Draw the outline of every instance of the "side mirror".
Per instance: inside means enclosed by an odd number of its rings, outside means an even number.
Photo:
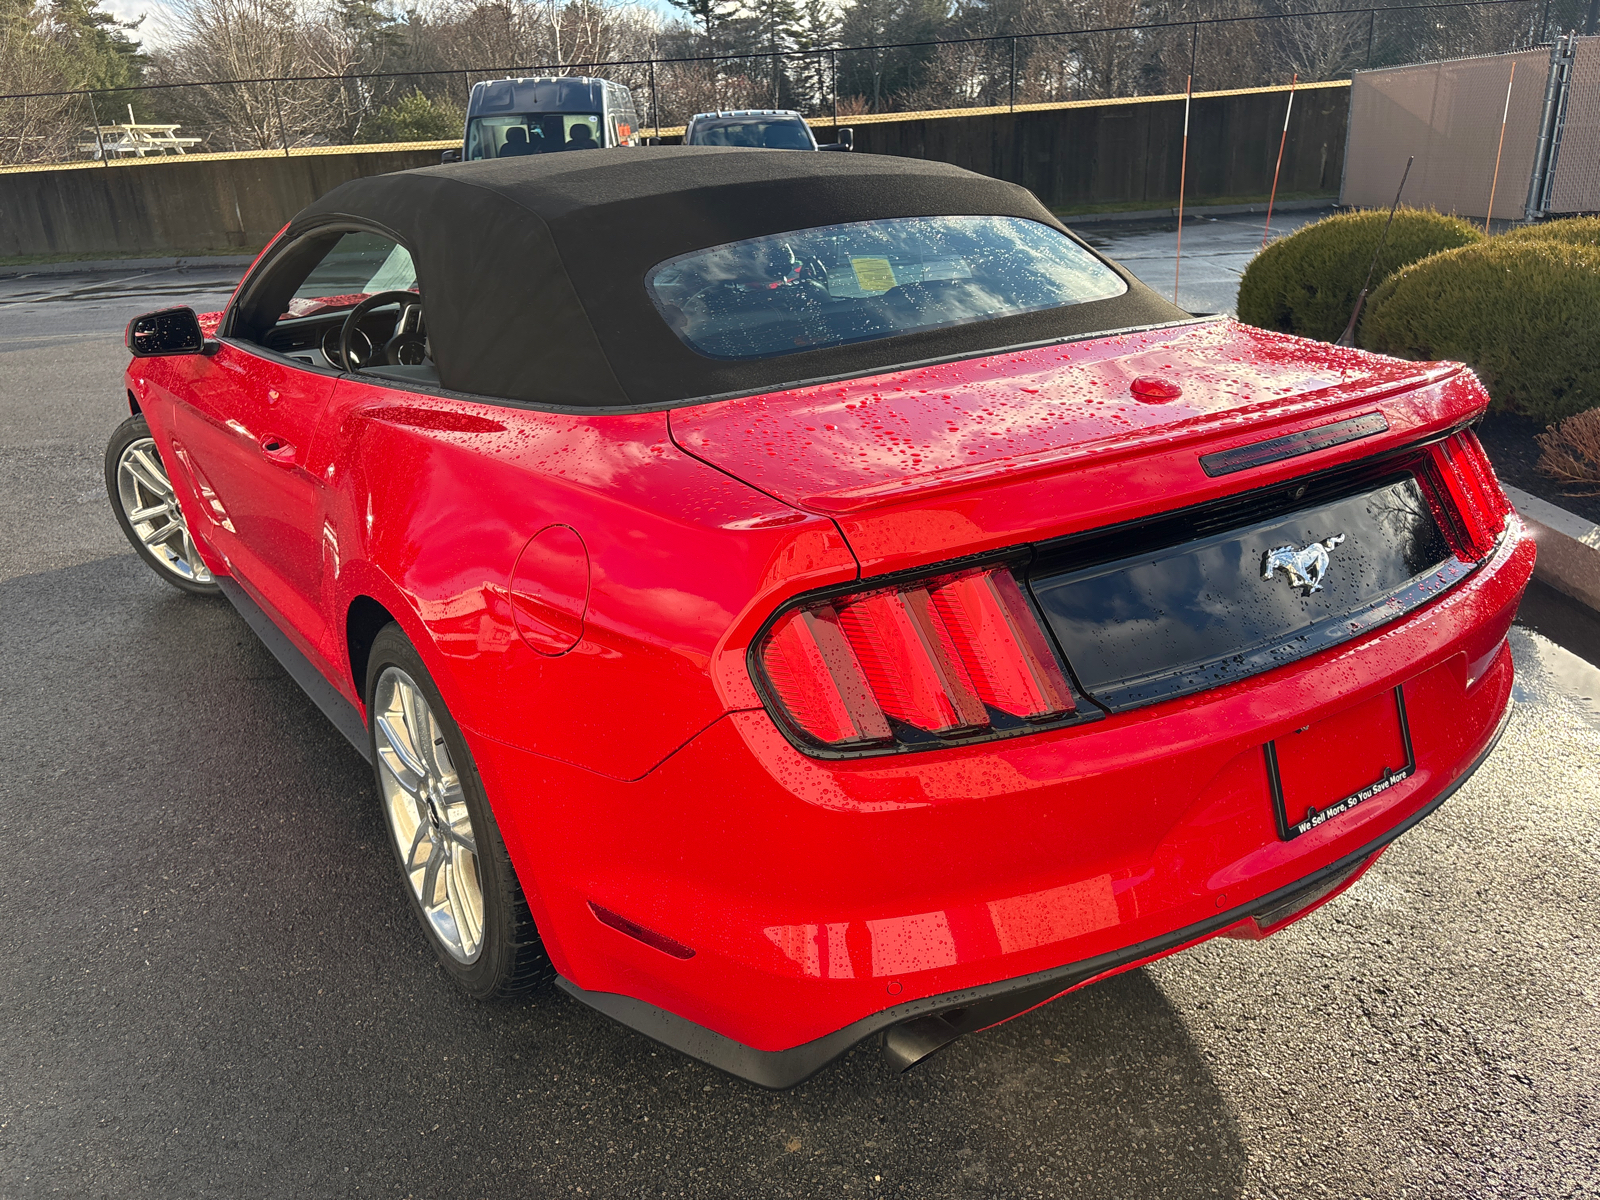
[[[643,144],[647,146],[658,146],[662,144],[660,137],[651,137],[643,138]]]
[[[124,343],[135,358],[202,354],[209,350],[195,312],[186,306],[153,312],[136,317],[127,326]]]
[[[461,162],[463,159],[462,150],[458,149],[448,149],[441,152],[440,161],[441,165]]]
[[[853,150],[853,130],[850,126],[838,129],[837,138],[838,143],[847,150]]]

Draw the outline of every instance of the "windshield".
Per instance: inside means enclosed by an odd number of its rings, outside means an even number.
[[[352,307],[367,296],[386,291],[417,289],[416,272],[409,252],[391,239],[368,232],[352,232],[343,234],[294,292],[284,315],[293,319],[317,312]]]
[[[705,356],[728,359],[761,358],[1110,298],[1125,293],[1128,287],[1114,271],[1061,232],[1036,221],[1007,217],[959,216],[885,219],[823,227],[726,244],[659,263],[647,276],[647,289],[658,310],[681,339]]]
[[[805,122],[800,117],[735,117],[696,122],[691,144],[699,145],[800,150],[814,150],[815,143]]]
[[[604,145],[600,113],[524,113],[472,118],[467,125],[466,158],[470,160],[512,157],[557,151],[600,148]]]

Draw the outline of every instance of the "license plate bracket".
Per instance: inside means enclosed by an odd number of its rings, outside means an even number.
[[[1414,774],[1416,765],[1403,685],[1263,746],[1270,793],[1279,839],[1289,841],[1379,796]]]

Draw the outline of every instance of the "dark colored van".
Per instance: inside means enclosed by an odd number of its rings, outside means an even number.
[[[474,84],[470,96],[462,149],[443,152],[442,162],[502,158],[570,150],[609,148],[639,144],[638,117],[630,91],[621,84],[593,77],[542,77],[493,80]]]

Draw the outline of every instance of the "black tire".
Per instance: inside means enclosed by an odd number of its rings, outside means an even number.
[[[464,991],[478,1000],[515,996],[547,983],[555,977],[467,746],[422,661],[398,625],[392,622],[379,632],[370,650],[365,691],[368,705],[369,743],[383,818],[411,906],[443,968]],[[426,866],[408,871],[408,854],[423,843],[421,831],[409,845],[401,845],[401,830],[390,807],[414,795],[389,763],[395,757],[392,749],[380,754],[380,717],[394,710],[386,700],[380,708],[380,683],[391,697],[403,681],[416,685],[427,705],[460,788],[460,797],[470,818],[475,870],[481,898],[481,927],[477,952],[464,960],[460,935],[453,944],[440,934],[438,913],[431,917],[412,877]],[[457,926],[452,917],[449,928],[458,931],[471,922]]]
[[[199,556],[193,538],[171,492],[169,467],[162,458],[144,416],[135,414],[115,429],[105,451],[104,473],[108,497],[119,525],[138,556],[165,582],[187,593],[215,596],[221,590]],[[154,518],[136,521],[130,515],[129,504],[144,504],[133,512],[158,512]],[[151,537],[171,528],[172,532],[166,539]],[[159,468],[159,472],[151,471],[140,463]],[[155,507],[159,498],[166,507]],[[156,495],[164,489],[164,498]]]

